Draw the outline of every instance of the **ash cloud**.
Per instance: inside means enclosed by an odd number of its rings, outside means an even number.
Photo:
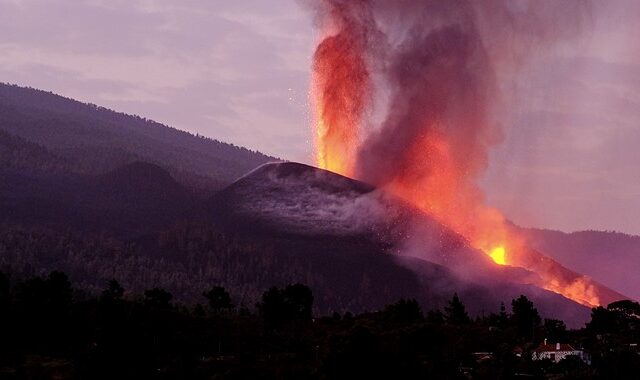
[[[320,138],[321,146],[338,147],[336,151],[324,149],[326,156],[335,156],[319,164],[324,168],[352,176],[389,191],[435,217],[439,222],[468,239],[470,246],[488,253],[499,246],[509,254],[508,264],[536,271],[548,288],[582,301],[581,291],[572,292],[572,283],[565,281],[559,286],[554,285],[559,273],[566,273],[572,278],[578,276],[553,262],[548,269],[533,265],[542,255],[525,248],[519,237],[512,234],[502,214],[486,205],[478,180],[487,168],[489,149],[501,141],[504,127],[499,121],[506,108],[510,80],[523,65],[564,41],[571,41],[589,25],[590,5],[586,0],[553,1],[549,0],[490,0],[484,1],[458,0],[401,0],[393,1],[371,0],[322,0],[311,3],[326,36],[318,47],[314,69],[320,97],[320,118],[329,132]],[[384,104],[380,123],[363,113],[366,106]],[[385,95],[385,102],[364,102]],[[599,303],[599,297],[589,297],[588,302]],[[367,85],[362,85],[363,74],[367,79]],[[326,165],[332,161],[343,165]],[[478,269],[470,264],[471,272]],[[356,152],[352,162],[351,151]]]
[[[329,116],[324,120],[348,119],[351,123],[340,122],[330,123],[328,128],[336,128],[335,134],[344,137],[326,141],[333,146],[344,144],[336,153],[348,156],[344,151],[356,151],[353,171],[345,173],[379,186],[384,186],[401,178],[404,183],[414,181],[414,188],[435,186],[429,178],[437,177],[442,170],[448,169],[453,193],[461,193],[451,201],[466,203],[467,208],[482,198],[475,181],[486,169],[489,148],[501,140],[503,126],[493,117],[505,94],[499,90],[499,77],[513,71],[528,59],[552,43],[578,34],[589,21],[589,2],[582,0],[558,1],[508,0],[469,1],[409,0],[386,1],[380,0],[310,0],[302,2],[314,10],[318,27],[327,35],[316,50],[314,72],[323,72],[319,81],[322,113]],[[384,120],[380,124],[362,117],[367,107],[374,106],[374,77],[378,77],[388,95]],[[327,61],[328,46],[341,47],[332,61]]]
[[[589,22],[590,6],[587,0],[552,1],[548,0],[489,0],[480,2],[468,0],[394,0],[320,0],[304,2],[314,10],[317,24],[326,36],[318,45],[314,59],[314,70],[318,112],[323,123],[319,130],[320,166],[390,190],[427,211],[432,212],[459,232],[473,234],[479,219],[492,219],[491,223],[503,223],[496,212],[485,210],[484,195],[476,182],[487,169],[489,149],[501,141],[504,127],[497,119],[505,107],[505,81],[525,62],[555,43],[578,35]],[[366,115],[367,108],[381,105],[383,109],[369,112],[382,114],[381,123]],[[385,102],[370,101],[385,95]]]

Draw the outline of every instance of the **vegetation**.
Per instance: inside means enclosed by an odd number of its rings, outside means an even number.
[[[254,168],[275,158],[226,143],[181,131],[147,119],[114,111],[91,104],[83,103],[44,91],[0,83],[0,163],[7,164],[3,169],[15,169],[47,172],[51,171],[93,176],[107,173],[123,165],[141,161],[153,163],[163,168],[185,185],[207,192],[224,187]]]
[[[313,296],[309,287],[299,284],[265,290],[255,310],[234,308],[226,290],[217,285],[201,297],[211,305],[209,312],[199,304],[188,306],[174,303],[170,293],[160,288],[149,289],[140,297],[125,297],[126,292],[116,280],[110,280],[97,298],[73,288],[66,275],[60,272],[51,272],[48,276],[17,280],[0,271],[0,377],[11,379],[137,378],[242,379],[343,379],[368,378],[509,379],[517,373],[532,378],[579,379],[636,379],[640,371],[640,357],[633,343],[639,340],[637,302],[623,301],[593,310],[592,320],[584,329],[566,332],[561,321],[546,321],[542,326],[534,306],[524,295],[512,301],[512,313],[503,312],[472,320],[465,314],[463,301],[456,295],[452,297],[442,319],[429,318],[438,312],[423,313],[416,301],[402,299],[378,312],[355,315],[347,313],[312,319]],[[591,367],[575,356],[555,364],[547,361],[531,361],[531,351],[544,339],[559,333],[565,334],[566,342],[585,349],[592,357]]]

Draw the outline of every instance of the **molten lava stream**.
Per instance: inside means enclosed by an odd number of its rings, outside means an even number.
[[[490,251],[489,255],[493,261],[497,264],[502,265],[506,265],[505,254],[505,248],[502,246],[498,246]]]

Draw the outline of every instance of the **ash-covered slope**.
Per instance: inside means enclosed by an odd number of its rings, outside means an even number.
[[[333,173],[297,163],[272,163],[261,166],[249,173],[214,197],[213,206],[232,220],[250,220],[257,225],[272,232],[314,235],[355,235],[379,232],[390,224],[388,220],[396,221],[399,216],[398,209],[391,206],[382,193],[371,186]]]
[[[415,296],[431,307],[438,306],[455,292],[464,295],[471,310],[475,312],[496,310],[501,302],[509,303],[511,299],[523,294],[530,296],[547,316],[564,319],[575,327],[588,318],[588,309],[559,295],[531,285],[539,281],[535,274],[519,268],[497,266],[485,255],[469,247],[466,240],[427,215],[369,185],[329,172],[298,163],[273,163],[261,166],[237,181],[213,198],[208,209],[219,225],[234,231],[241,231],[248,236],[277,236],[281,251],[295,250],[297,255],[306,256],[325,272],[317,276],[342,273],[331,281],[341,282],[340,276],[361,278],[365,263],[374,259],[384,267],[385,279],[383,283],[373,273],[369,273],[368,297],[373,297],[369,306],[375,304],[376,294],[385,294],[385,298]],[[408,293],[406,289],[393,288],[393,281],[400,281],[399,276],[413,276],[417,288]],[[345,289],[342,298],[361,298],[361,285]]]

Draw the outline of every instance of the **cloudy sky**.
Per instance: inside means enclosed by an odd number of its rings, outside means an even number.
[[[172,126],[292,160],[309,162],[312,150],[308,93],[310,58],[313,50],[314,34],[309,15],[292,0],[0,0],[0,81],[49,90],[76,99],[151,118]],[[483,181],[489,202],[501,209],[518,224],[566,230],[605,229],[640,234],[640,27],[635,25],[640,15],[640,4],[632,0],[597,3],[583,39],[528,64],[511,87],[516,89],[504,119],[505,141],[492,152],[490,169]]]

